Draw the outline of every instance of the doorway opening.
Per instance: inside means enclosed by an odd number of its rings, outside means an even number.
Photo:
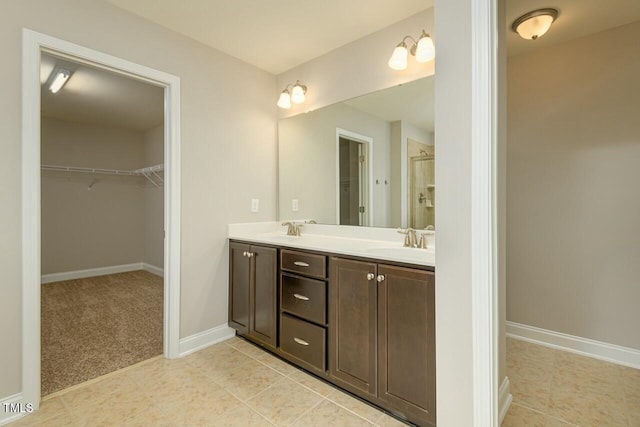
[[[371,158],[373,139],[369,137],[340,129],[337,129],[337,178],[336,223],[340,225],[367,226],[372,225],[373,214],[371,204],[372,159]]]
[[[41,63],[45,63],[43,53],[59,59],[107,71],[158,87],[162,93],[162,115],[165,126],[159,131],[162,141],[159,151],[162,155],[164,175],[156,168],[140,168],[114,169],[110,171],[130,172],[126,177],[115,173],[92,177],[96,170],[87,173],[81,190],[92,195],[109,187],[116,178],[147,180],[146,173],[165,181],[159,192],[164,202],[160,203],[161,217],[160,256],[164,269],[164,277],[162,289],[162,352],[166,358],[179,357],[180,236],[180,137],[179,133],[180,113],[180,81],[178,77],[30,30],[23,29],[23,93],[22,116],[23,127],[22,186],[22,223],[23,337],[22,362],[23,400],[33,403],[35,410],[39,407],[42,388],[41,379],[41,286],[42,267],[50,268],[42,263],[41,253],[48,249],[43,246],[41,222],[41,200],[45,177],[40,159],[44,160],[52,153],[41,153],[41,127],[43,136],[52,129],[44,129],[48,124],[41,120]],[[81,170],[85,165],[68,160],[68,164],[49,164],[49,166],[78,166]],[[91,222],[92,213],[81,217],[83,221]],[[68,182],[61,178],[59,183],[64,186],[74,181],[70,177]],[[81,172],[68,170],[62,173],[72,174]],[[97,223],[96,228],[104,227],[105,223]],[[95,319],[98,327],[103,319]],[[63,145],[70,141],[62,137]],[[61,173],[49,169],[50,174]],[[128,249],[121,245],[120,251]],[[55,157],[48,160],[62,160]],[[118,207],[108,206],[112,210]],[[68,155],[70,150],[64,150]]]
[[[110,70],[71,60],[45,51],[40,59],[41,93],[41,329],[41,395],[44,396],[153,357],[163,354],[164,194],[164,91],[162,87],[115,73]]]

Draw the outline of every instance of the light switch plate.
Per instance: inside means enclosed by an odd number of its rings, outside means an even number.
[[[256,213],[259,212],[259,199],[251,199],[251,211],[252,213]]]
[[[292,199],[292,210],[293,212],[297,212],[299,209],[299,200],[297,199]]]

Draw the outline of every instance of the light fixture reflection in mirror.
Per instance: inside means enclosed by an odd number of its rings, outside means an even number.
[[[412,224],[410,199],[411,157],[420,157],[420,150],[434,154],[434,110],[433,83],[435,77],[431,76],[280,120],[279,125],[278,163],[279,173],[279,221],[313,219],[322,224],[343,224],[383,227],[405,227]],[[435,224],[435,184],[433,180],[433,156],[429,161],[420,163],[413,169],[416,197],[423,193],[423,203],[416,202],[414,208],[425,212],[414,212],[412,216],[423,219],[414,226],[421,228]],[[421,170],[432,175],[421,180],[417,178]],[[346,157],[350,161],[343,162],[339,155],[341,150]],[[363,157],[365,162],[361,168],[356,160]]]
[[[415,56],[417,62],[424,63],[433,60],[435,57],[435,48],[434,43],[429,34],[428,34],[423,30],[417,42],[411,35],[405,36],[399,44],[395,48],[388,62],[388,66],[393,69],[399,71],[405,70],[408,65],[408,59],[409,53],[413,56]],[[407,40],[410,40],[412,44],[410,49],[408,49]]]

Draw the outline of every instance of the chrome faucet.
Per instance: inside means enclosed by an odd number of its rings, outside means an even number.
[[[413,248],[418,247],[417,238],[415,229],[409,227],[405,230],[400,229],[399,228],[398,233],[405,234],[405,237],[403,246],[406,247],[411,247]]]
[[[287,222],[282,223],[282,226],[287,226],[287,235],[292,236],[299,236],[301,235],[300,230],[303,225],[304,224],[298,224],[294,222],[287,221]]]

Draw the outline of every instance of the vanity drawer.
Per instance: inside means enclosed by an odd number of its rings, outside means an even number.
[[[281,269],[294,272],[308,276],[322,279],[326,278],[327,267],[327,260],[326,256],[282,249],[281,252]]]
[[[312,279],[289,275],[285,273],[281,275],[281,308],[285,311],[314,322],[321,324],[326,324],[326,282]]]
[[[281,316],[280,348],[282,352],[291,356],[299,361],[303,365],[324,373],[326,365],[326,329],[295,318],[283,313]]]

